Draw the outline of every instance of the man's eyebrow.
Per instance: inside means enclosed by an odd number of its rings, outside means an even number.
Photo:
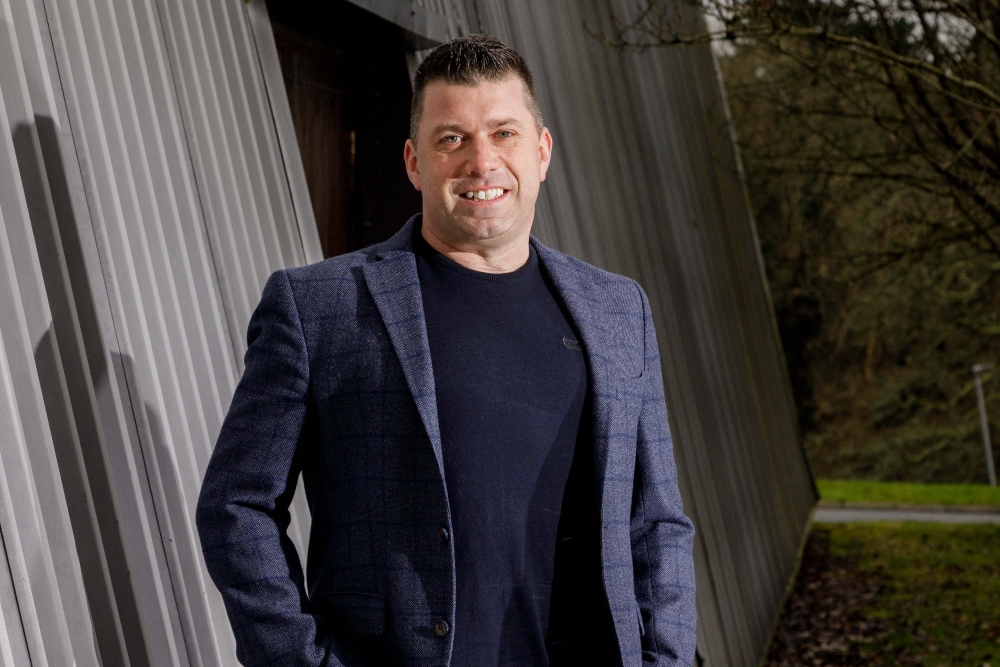
[[[440,125],[434,128],[433,134],[436,135],[446,131],[462,133],[464,130],[460,125],[456,124],[443,124],[445,125]]]
[[[516,118],[512,117],[508,118],[488,121],[488,127],[494,128],[504,126],[511,126],[522,127],[523,123]]]
[[[523,123],[515,117],[505,118],[487,121],[487,126],[493,129],[504,126],[523,127]],[[459,124],[453,123],[451,124],[443,124],[434,128],[433,134],[436,135],[446,132],[464,133],[466,130]]]

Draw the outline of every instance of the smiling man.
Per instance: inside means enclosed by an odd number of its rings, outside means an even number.
[[[552,138],[542,121],[530,72],[521,56],[491,36],[473,35],[440,46],[423,61],[415,76],[410,138],[403,149],[406,170],[424,206],[389,242],[272,276],[250,323],[246,366],[206,475],[196,516],[208,567],[226,602],[242,664],[331,666],[450,665],[457,667],[561,665],[692,665],[696,624],[691,524],[682,512],[664,400],[658,351],[648,302],[639,285],[542,246],[530,233],[539,191],[552,157]],[[287,535],[288,507],[300,471],[313,517],[305,574]]]

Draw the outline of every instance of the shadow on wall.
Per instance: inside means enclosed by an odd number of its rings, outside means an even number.
[[[103,420],[112,420],[109,431],[118,430],[108,365],[94,296],[86,268],[85,247],[74,209],[74,196],[63,161],[58,128],[53,118],[35,115],[35,125],[19,124],[11,134],[28,204],[30,219],[53,323],[35,347],[35,360],[87,596],[91,614],[102,665],[108,667],[150,663],[115,506]],[[124,366],[121,359],[114,359],[115,380],[121,382]],[[77,185],[76,198],[83,202],[82,184]]]
[[[29,205],[29,215],[52,324],[35,344],[34,355],[58,468],[59,484],[63,487],[100,660],[103,667],[158,664],[167,651],[190,652],[185,661],[197,662],[199,647],[228,647],[229,638],[217,636],[210,619],[222,611],[221,599],[205,598],[196,574],[203,569],[197,537],[187,521],[186,509],[193,509],[194,499],[186,495],[170,436],[171,428],[159,404],[141,396],[137,369],[146,370],[145,359],[136,360],[120,352],[101,249],[99,209],[89,203],[72,136],[52,119],[36,115],[33,123],[21,123],[13,131],[18,166]],[[300,483],[295,500],[301,516],[308,516]],[[42,498],[42,515],[56,500]],[[136,526],[148,520],[151,536]],[[297,525],[305,534],[309,529],[300,519]]]

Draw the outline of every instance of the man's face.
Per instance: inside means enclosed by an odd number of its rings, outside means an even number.
[[[536,198],[550,161],[552,140],[547,129],[538,130],[525,100],[526,91],[520,79],[514,76],[498,82],[485,81],[473,86],[433,82],[426,87],[422,113],[417,130],[416,145],[408,139],[404,152],[408,176],[423,198],[423,223],[426,229],[453,248],[472,251],[489,248],[500,248],[527,237],[533,220]]]

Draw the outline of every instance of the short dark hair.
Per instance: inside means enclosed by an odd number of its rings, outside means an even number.
[[[501,41],[487,34],[473,34],[453,40],[434,49],[420,64],[414,77],[410,121],[410,139],[416,141],[417,127],[422,114],[426,86],[435,81],[443,81],[450,84],[474,86],[484,81],[501,81],[515,75],[521,80],[526,90],[525,101],[534,118],[536,128],[540,131],[544,125],[534,88],[533,77],[523,57]]]

